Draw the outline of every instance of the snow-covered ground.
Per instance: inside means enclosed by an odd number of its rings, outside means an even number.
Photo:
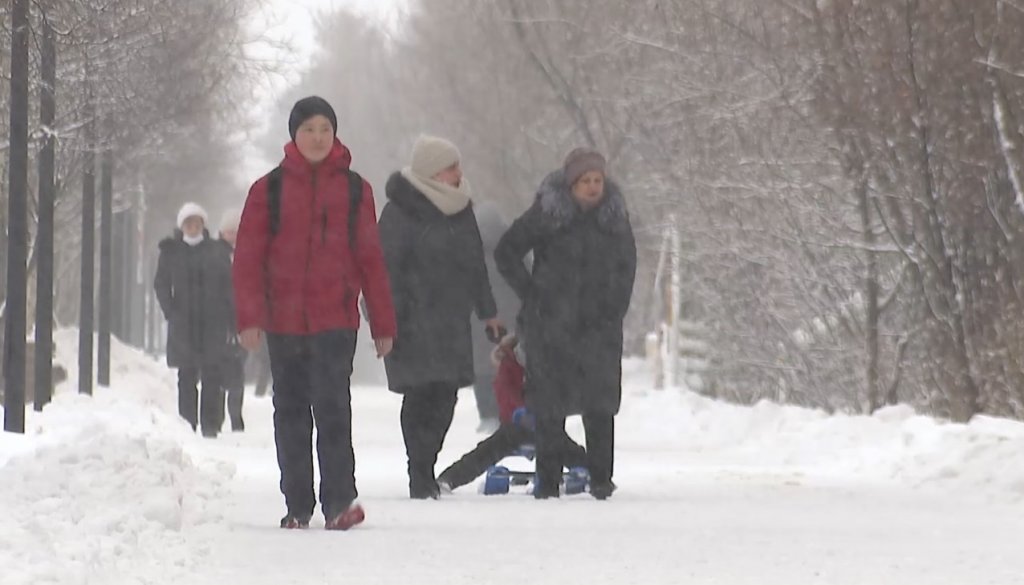
[[[403,449],[398,423],[400,399],[379,386],[354,389],[357,475],[368,522],[347,533],[325,532],[317,516],[310,532],[283,531],[275,527],[283,511],[273,447],[270,400],[246,396],[247,432],[204,441],[176,417],[174,377],[163,365],[131,349],[115,345],[114,387],[89,398],[74,395],[74,331],[58,335],[59,359],[71,369],[70,380],[42,415],[30,412],[26,436],[0,435],[0,584],[121,584],[501,583],[880,584],[1024,584],[1024,424],[984,417],[968,425],[945,424],[898,407],[871,417],[845,417],[764,403],[751,408],[716,403],[685,392],[646,390],[639,364],[627,363],[627,393],[617,427],[616,496],[600,503],[584,495],[539,502],[523,495],[482,496],[471,485],[438,502],[407,500]],[[472,393],[465,392],[440,464],[447,464],[478,441]],[[580,421],[570,419],[569,432],[580,438]]]

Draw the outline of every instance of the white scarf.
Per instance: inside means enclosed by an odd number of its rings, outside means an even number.
[[[465,209],[470,203],[471,190],[468,182],[464,177],[458,188],[433,179],[421,177],[413,173],[411,167],[404,167],[401,172],[403,176],[446,216],[452,216]]]
[[[183,239],[186,244],[193,247],[201,243],[205,238],[204,234],[201,233],[196,236],[183,235]]]

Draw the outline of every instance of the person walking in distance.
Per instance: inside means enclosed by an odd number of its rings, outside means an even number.
[[[504,323],[513,323],[520,309],[520,302],[514,291],[501,276],[493,260],[493,253],[498,242],[509,226],[494,203],[484,202],[474,208],[483,245],[484,255],[489,280],[496,303],[499,319]],[[494,433],[501,425],[499,406],[493,384],[497,371],[497,367],[491,358],[494,344],[483,328],[472,327],[474,364],[474,378],[473,387],[480,423],[476,431],[486,433]]]
[[[239,432],[244,430],[245,426],[242,414],[244,397],[246,351],[241,347],[233,326],[229,341],[229,350],[222,371],[222,383],[227,399],[227,410],[232,431]],[[224,252],[233,258],[235,245],[240,217],[240,213],[236,210],[231,210],[224,215],[220,223],[217,242],[224,248]],[[232,295],[232,306],[229,315],[234,320],[234,300]]]
[[[177,228],[173,236],[160,241],[157,269],[154,281],[154,289],[161,309],[168,322],[167,362],[170,367],[178,369],[178,413],[195,428],[199,427],[204,437],[212,438],[218,435],[221,422],[220,406],[223,402],[221,370],[230,349],[228,342],[232,335],[231,268],[229,255],[210,238],[206,229],[207,213],[198,204],[189,202],[180,208],[177,217]],[[201,381],[201,398],[198,388]]]

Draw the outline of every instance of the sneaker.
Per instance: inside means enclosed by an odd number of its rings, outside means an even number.
[[[288,514],[282,518],[280,522],[280,528],[285,529],[308,529],[310,519],[307,517],[300,517],[290,514]]]
[[[361,523],[365,520],[365,513],[362,507],[357,503],[353,503],[346,508],[340,513],[326,520],[325,527],[326,530],[340,530],[345,531]]]

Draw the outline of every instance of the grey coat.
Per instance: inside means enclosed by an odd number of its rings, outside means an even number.
[[[496,309],[489,282],[480,235],[472,205],[452,216],[446,216],[398,172],[389,177],[386,187],[387,202],[379,220],[380,237],[389,274],[398,327],[393,351],[385,360],[389,388],[400,394],[429,383],[442,382],[462,387],[472,384],[474,379],[473,356],[470,316],[474,311],[480,321],[496,317]]]
[[[630,304],[636,266],[636,246],[621,189],[611,181],[605,182],[606,195],[598,207],[586,213],[577,205],[561,171],[556,171],[543,180],[533,206],[516,220],[500,242],[495,253],[498,268],[523,301],[521,341],[525,344],[527,380],[525,390],[526,404],[537,414],[559,416],[586,413],[617,414],[621,403],[621,364],[623,349],[623,321]],[[531,250],[534,255],[532,271],[522,261]]]
[[[230,355],[229,340],[234,337],[234,326],[230,255],[221,243],[208,237],[198,245],[190,246],[183,241],[181,231],[176,231],[174,236],[160,241],[159,255],[154,287],[161,309],[168,322],[167,362],[170,367],[179,368],[220,365]]]

